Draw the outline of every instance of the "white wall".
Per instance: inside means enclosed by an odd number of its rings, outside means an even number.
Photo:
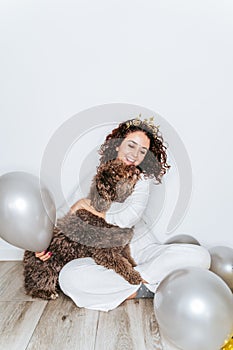
[[[0,41],[1,45],[0,66],[1,125],[0,134],[0,174],[17,170],[22,170],[38,175],[43,152],[49,140],[57,128],[77,112],[96,105],[115,102],[128,103],[144,106],[158,112],[175,128],[185,145],[192,163],[194,187],[190,208],[183,222],[174,233],[188,233],[196,237],[205,245],[233,245],[231,217],[233,192],[233,158],[231,154],[233,147],[232,127],[233,63],[233,2],[229,0],[197,0],[193,1],[155,0],[142,1],[136,0],[121,1],[117,0],[44,0],[25,1],[7,0],[0,3]],[[20,257],[21,251],[0,241],[0,254],[4,259]]]

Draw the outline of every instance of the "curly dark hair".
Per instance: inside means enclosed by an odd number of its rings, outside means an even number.
[[[120,123],[118,127],[112,130],[112,132],[106,137],[105,141],[101,146],[98,152],[101,155],[100,160],[100,164],[106,163],[109,160],[116,159],[117,155],[116,147],[120,146],[125,137],[129,134],[138,131],[143,131],[150,140],[150,146],[148,151],[144,159],[137,167],[147,178],[154,178],[157,183],[161,183],[161,179],[170,167],[167,163],[167,156],[166,151],[167,147],[164,145],[164,141],[162,136],[157,127],[149,125],[143,120],[131,119],[124,122]]]

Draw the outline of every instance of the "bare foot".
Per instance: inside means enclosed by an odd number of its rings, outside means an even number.
[[[137,293],[136,291],[135,293],[134,293],[127,298],[126,300],[134,299],[136,297]]]

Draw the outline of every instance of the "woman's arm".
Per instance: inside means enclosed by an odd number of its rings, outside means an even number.
[[[110,208],[106,213],[105,218],[106,222],[110,224],[116,225],[122,228],[128,228],[133,226],[140,220],[145,209],[146,208],[149,197],[151,180],[141,179],[136,183],[133,193],[122,203],[113,202]]]
[[[140,220],[145,209],[149,198],[150,186],[151,180],[140,179],[136,184],[133,192],[123,203],[113,202],[110,208],[107,212],[99,212],[94,209],[90,204],[90,199],[85,198],[81,199],[74,204],[71,208],[71,212],[74,212],[79,209],[85,209],[96,215],[105,219],[107,223],[118,226],[122,228],[129,228],[133,226]]]
[[[133,226],[140,220],[145,209],[149,198],[150,186],[150,180],[143,180],[139,180],[135,186],[133,193],[122,203],[114,202],[106,213],[96,211],[90,204],[90,199],[84,198],[79,200],[72,206],[70,210],[74,213],[77,209],[85,209],[91,212],[96,215],[105,219],[107,223],[118,226],[122,228],[129,228]],[[51,257],[52,253],[50,252],[44,251],[39,253],[35,253],[36,257],[43,261],[47,260]]]
[[[91,207],[90,201],[91,203],[90,199],[84,198],[79,200],[78,200],[70,209],[72,213],[80,209],[85,209],[92,213],[93,214],[105,219],[105,212],[98,212],[92,205]]]
[[[74,213],[76,210],[81,209],[85,209],[94,214],[104,219],[105,219],[105,212],[99,212],[94,209],[95,208],[90,205],[90,199],[84,198],[79,200],[70,208],[71,213]],[[38,258],[43,261],[46,261],[51,258],[52,254],[52,252],[45,250],[41,252],[36,252],[35,255]]]

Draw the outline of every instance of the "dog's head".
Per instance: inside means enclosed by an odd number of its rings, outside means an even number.
[[[133,192],[134,187],[136,183],[139,178],[140,172],[134,165],[126,165],[122,160],[114,159],[116,160],[111,160],[101,165],[97,169],[97,173],[93,179],[89,196],[91,200],[91,205],[98,211],[106,211],[110,206],[113,201],[120,202],[124,202],[127,197]]]

